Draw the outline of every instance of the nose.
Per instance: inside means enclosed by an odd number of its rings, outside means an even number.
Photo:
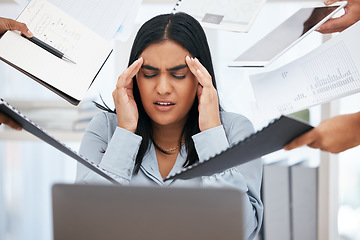
[[[172,92],[173,88],[171,82],[171,81],[167,76],[163,75],[158,77],[156,85],[156,90],[160,95],[164,95],[169,94]]]

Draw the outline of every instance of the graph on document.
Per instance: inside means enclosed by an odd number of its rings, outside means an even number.
[[[360,79],[359,72],[350,55],[343,41],[342,40],[328,49],[317,55],[301,65],[302,70],[306,78],[307,84],[307,91],[306,95],[312,99],[312,104],[316,104],[324,102],[360,91]]]

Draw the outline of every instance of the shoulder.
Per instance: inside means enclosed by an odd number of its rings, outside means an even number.
[[[94,116],[90,122],[86,130],[87,131],[96,131],[94,132],[100,131],[104,132],[105,128],[106,129],[111,132],[114,132],[116,128],[117,124],[117,118],[116,114],[107,112],[101,112]]]
[[[253,133],[254,129],[254,128],[250,120],[244,116],[243,115],[231,112],[228,112],[222,111],[220,114],[222,124],[223,124],[225,128],[238,127],[245,128],[251,130]]]
[[[226,134],[228,138],[230,144],[238,142],[242,140],[250,135],[254,133],[254,129],[253,125],[249,119],[242,115],[237,113],[221,111],[220,113],[221,121],[223,125]]]

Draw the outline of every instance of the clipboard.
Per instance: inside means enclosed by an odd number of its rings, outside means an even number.
[[[55,93],[73,105],[78,105],[85,96],[88,90],[110,56],[112,52],[112,43],[90,29],[68,14],[46,0],[31,0],[16,20],[20,22],[26,23],[29,28],[38,39],[63,53],[73,60],[76,64],[64,60],[58,57],[29,40],[21,36],[20,32],[14,31],[7,31],[0,39],[0,60],[6,63]]]
[[[266,127],[259,131],[253,134],[219,154],[207,160],[200,162],[198,162],[179,171],[165,178],[164,181],[175,179],[182,179],[184,180],[202,176],[210,176],[214,174],[259,158],[265,155],[281,149],[288,143],[295,138],[312,129],[313,127],[306,123],[286,116],[282,116],[272,122]]]
[[[0,99],[0,111],[10,117],[22,126],[22,128],[57,149],[76,160],[93,171],[97,173],[110,181],[117,184],[120,183],[107,174],[107,172],[96,164],[90,161],[67,146],[63,143],[53,137],[48,133],[16,109],[2,99]]]

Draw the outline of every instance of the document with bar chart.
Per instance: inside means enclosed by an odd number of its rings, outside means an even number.
[[[360,41],[360,21],[323,44],[308,54],[288,64],[273,71],[249,76],[260,115],[266,118],[271,118],[292,113],[339,98],[353,94],[360,91],[360,52],[357,45]]]

